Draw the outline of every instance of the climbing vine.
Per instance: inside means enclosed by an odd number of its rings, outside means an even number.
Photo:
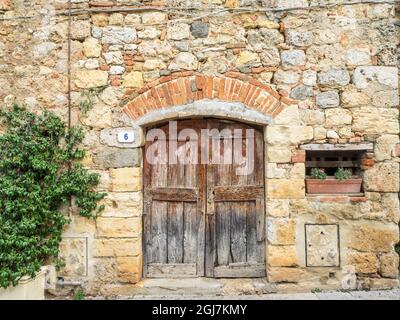
[[[72,196],[78,208],[80,215],[89,218],[95,218],[98,212],[104,208],[97,203],[103,198],[105,194],[94,191],[99,182],[99,176],[89,172],[80,164],[80,160],[85,156],[85,152],[78,147],[84,136],[83,129],[75,127],[68,129],[60,118],[50,112],[46,112],[36,115],[16,105],[10,112],[0,112],[0,118],[5,128],[5,133],[0,136],[0,287],[6,287],[17,284],[19,279],[25,275],[34,276],[39,270],[42,265],[57,260],[62,232],[65,225],[69,223],[68,217],[62,213],[60,208],[69,203]]]
[[[90,111],[93,107],[94,103],[94,99],[106,88],[106,86],[102,86],[102,87],[95,88],[91,88],[86,90],[81,91],[81,95],[79,103],[79,108],[84,116],[86,116],[89,110]]]

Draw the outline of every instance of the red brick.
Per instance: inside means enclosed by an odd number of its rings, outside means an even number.
[[[110,82],[112,86],[119,86],[121,85],[121,81],[119,77],[117,76],[110,76]]]
[[[100,70],[103,71],[109,71],[110,69],[111,68],[107,65],[102,65],[101,67],[100,65]]]
[[[225,78],[221,78],[219,81],[219,91],[218,95],[219,99],[223,100],[225,96],[225,88],[226,80]]]
[[[160,78],[159,80],[160,84],[162,84],[168,82],[172,80],[172,76],[171,75],[169,76],[165,76]]]
[[[372,167],[375,163],[376,162],[372,159],[362,159],[361,161],[361,165],[365,167]]]
[[[357,143],[361,142],[361,137],[351,137],[349,140],[350,143]]]
[[[323,196],[322,197],[318,197],[318,200],[321,202],[332,202],[341,203],[345,203],[349,201],[349,198],[346,196],[325,196],[327,197]]]
[[[296,150],[292,156],[291,162],[294,163],[305,163],[306,159],[306,154],[305,150]]]
[[[354,203],[366,202],[367,200],[367,198],[365,197],[352,197],[351,196],[350,201]]]
[[[251,69],[251,72],[255,74],[258,74],[264,72],[265,68],[263,67],[255,67]]]
[[[395,147],[394,152],[394,156],[396,157],[400,157],[400,144],[397,144]]]

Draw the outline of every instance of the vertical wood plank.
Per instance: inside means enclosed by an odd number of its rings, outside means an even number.
[[[184,248],[183,239],[183,228],[184,224],[183,207],[183,203],[175,202],[168,202],[168,219],[167,223],[168,227],[168,256],[167,263],[183,263],[183,246]]]

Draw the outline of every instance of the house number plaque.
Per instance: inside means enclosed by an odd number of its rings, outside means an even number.
[[[118,131],[118,136],[117,138],[119,143],[133,143],[135,139],[134,132],[132,131],[120,131],[119,133]]]

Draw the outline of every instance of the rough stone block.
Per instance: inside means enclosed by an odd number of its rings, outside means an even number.
[[[125,149],[106,147],[102,147],[104,148],[97,149],[93,155],[93,161],[98,167],[103,168],[114,168],[133,167],[137,167],[141,165],[142,161],[142,153],[141,149],[137,148],[133,149]]]
[[[142,227],[140,218],[107,218],[99,217],[96,222],[97,230],[97,234],[99,237],[114,238],[128,238],[137,237],[141,235],[141,231]]]
[[[399,142],[399,136],[395,135],[381,135],[376,141],[374,152],[375,160],[378,161],[390,160],[394,154],[395,148],[396,146]]]
[[[352,116],[350,111],[345,109],[339,108],[332,108],[334,109],[330,109],[326,110],[325,114],[326,118],[325,127],[328,128],[336,127],[340,127],[344,125],[350,125],[352,122]]]
[[[362,107],[360,108],[352,108],[351,110],[353,117],[353,124],[352,128],[353,132],[358,132],[362,134],[399,134],[399,123],[398,119],[399,115],[399,111],[395,109],[368,107]]]
[[[110,257],[131,256],[136,256],[140,254],[142,249],[141,247],[142,243],[140,238],[122,239],[95,239],[93,242],[93,257]]]
[[[266,211],[268,216],[275,217],[288,217],[289,215],[289,200],[270,200],[266,201]]]
[[[368,252],[391,252],[394,246],[399,240],[399,232],[398,228],[389,228],[385,229],[381,228],[377,228],[366,226],[360,227],[354,227],[349,233],[349,239],[347,245],[348,247],[359,251]]]
[[[295,228],[296,224],[293,220],[289,219],[281,218],[268,218],[267,223],[267,238],[270,244],[277,245],[295,245]]]
[[[118,169],[110,169],[110,173],[112,180],[111,191],[116,192],[123,192],[138,191],[142,190],[141,168],[122,168]]]
[[[292,153],[290,149],[291,148],[279,147],[272,147],[272,146],[267,148],[267,161],[271,163],[287,163],[291,162]]]
[[[305,183],[303,179],[267,179],[267,194],[269,199],[297,199],[304,198],[305,194]]]
[[[316,97],[316,103],[318,107],[323,108],[334,108],[339,106],[340,102],[339,98],[339,94],[335,91],[326,91],[328,92],[323,92],[318,94]]]
[[[142,260],[141,256],[136,256],[138,257],[118,257],[117,259],[117,263],[118,277],[120,281],[128,283],[137,283],[140,279],[141,272],[142,266]]]
[[[142,192],[130,192],[118,193],[112,192],[114,193],[108,193],[102,202],[105,204],[105,209],[99,214],[103,217],[137,217],[141,215],[142,211]]]
[[[313,128],[310,126],[268,126],[266,132],[266,140],[269,144],[278,145],[297,145],[303,143],[309,142],[313,137]]]
[[[348,262],[349,264],[354,266],[357,273],[366,274],[376,273],[378,269],[378,260],[376,254],[368,252],[354,252],[348,255]]]
[[[350,77],[349,72],[345,69],[330,69],[330,70],[318,73],[318,83],[324,86],[331,87],[339,87],[347,85],[350,81]]]
[[[269,266],[274,267],[293,267],[298,266],[298,258],[295,246],[277,246],[269,245],[267,251],[267,261]]]
[[[268,281],[274,283],[284,282],[295,283],[301,282],[306,280],[310,278],[310,276],[307,272],[306,270],[300,268],[280,267],[272,267],[268,268],[267,273]]]
[[[75,84],[78,88],[87,89],[104,86],[107,85],[108,81],[108,73],[104,71],[98,70],[92,70],[82,69],[77,71],[76,70],[74,82]]]
[[[387,88],[398,89],[398,67],[374,66],[362,66],[355,69],[353,76],[353,81],[355,85],[358,89],[366,89],[370,85],[380,85]]]
[[[399,163],[386,163],[379,163],[375,164],[372,168],[365,171],[364,176],[364,188],[366,191],[389,192],[399,192],[399,182],[400,184],[399,175]]]
[[[380,257],[380,264],[379,273],[380,273],[382,277],[388,278],[392,278],[397,279],[399,275],[399,255],[396,253],[388,253],[386,254],[382,254]]]

